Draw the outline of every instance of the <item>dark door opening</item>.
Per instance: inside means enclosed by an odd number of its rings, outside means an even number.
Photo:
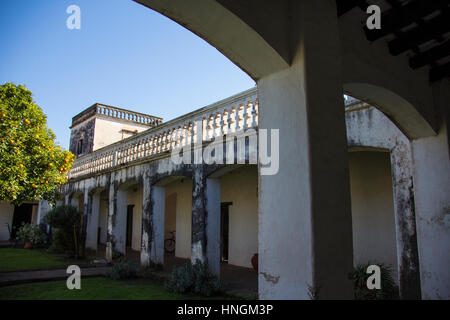
[[[228,263],[229,257],[229,206],[233,204],[231,202],[227,202],[225,203],[221,203],[221,262],[226,263]]]
[[[126,245],[127,247],[131,247],[132,241],[132,236],[133,218],[133,211],[134,205],[128,205],[127,208],[127,217],[126,236]]]
[[[101,229],[102,228],[98,227],[97,234],[97,244],[100,244],[101,242]]]
[[[33,205],[31,204],[23,204],[20,206],[15,206],[14,210],[12,228],[12,237],[15,238],[17,230],[21,227],[22,223],[31,223],[32,217],[32,213]]]

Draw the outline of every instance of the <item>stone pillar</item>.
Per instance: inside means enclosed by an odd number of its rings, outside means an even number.
[[[191,262],[194,263],[199,259],[203,263],[206,259],[207,250],[206,229],[206,179],[204,175],[204,169],[202,164],[194,165],[194,168],[192,178],[192,232],[191,251],[192,249],[191,258]]]
[[[83,258],[85,254],[86,238],[87,227],[88,219],[88,214],[89,208],[90,194],[89,190],[86,188],[83,192],[83,216],[81,226],[81,239],[80,243],[81,247],[80,253],[81,251],[81,255]]]
[[[66,206],[70,204],[71,202],[71,198],[70,194],[66,194],[64,197],[64,205],[66,205]]]
[[[220,240],[221,232],[220,234],[221,226],[221,202],[220,179],[212,179],[208,178],[206,181],[206,235],[207,239],[206,254],[210,270],[215,274],[219,276],[220,274]]]
[[[96,192],[94,193],[90,193],[88,200],[88,212],[87,219],[86,242],[86,248],[97,251],[98,229],[99,221],[100,199],[100,192]]]
[[[162,264],[164,263],[164,241],[165,201],[165,188],[160,186],[152,186],[151,192],[153,205],[153,236],[153,243],[150,252],[151,252],[150,257],[151,261]]]
[[[262,78],[258,80],[259,112],[259,129],[279,129],[279,172],[274,175],[261,175],[263,165],[259,166],[259,295],[261,299],[353,299],[352,281],[349,276],[353,269],[352,226],[347,146],[341,73],[340,46],[335,1],[306,1],[292,1],[291,11],[291,48],[295,49],[290,67]]]
[[[143,203],[142,226],[142,238],[141,261],[141,265],[145,267],[150,265],[150,263],[163,264],[164,262],[164,232],[165,210],[165,187],[152,185],[148,177],[144,178],[143,187]]]
[[[127,192],[123,190],[120,190],[112,177],[109,192],[109,208],[108,223],[107,238],[106,259],[111,262],[113,253],[116,252],[126,255],[126,234]]]
[[[449,270],[450,262],[450,170],[448,129],[444,122],[437,136],[428,137],[414,140],[412,145],[414,165],[414,195],[415,203],[421,279],[421,290],[423,299],[450,299],[450,274]]]
[[[419,263],[417,243],[415,210],[413,178],[412,173],[412,163],[410,145],[399,141],[391,151],[391,165],[395,216],[398,270],[398,274],[400,297],[403,299],[421,299],[420,284],[420,278]]]

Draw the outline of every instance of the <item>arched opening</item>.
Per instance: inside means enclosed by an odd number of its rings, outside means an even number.
[[[432,115],[426,115],[427,117],[420,113],[412,103],[403,97],[388,89],[375,85],[367,83],[353,83],[344,83],[344,92],[358,99],[376,107],[390,118],[391,121],[396,124],[399,129],[409,138],[414,138],[432,135],[435,135],[434,127],[434,123],[430,120],[434,119]]]
[[[191,259],[192,217],[192,179],[182,176],[168,176],[157,182],[154,186],[164,193],[165,208],[164,211],[164,221],[160,222],[164,227],[164,244],[163,242],[164,249],[163,258],[165,270],[170,271],[175,267],[181,265]]]
[[[80,191],[75,191],[70,197],[70,201],[69,203],[70,205],[76,207],[79,212],[83,213],[84,211],[84,193]]]
[[[220,184],[220,226],[216,231],[221,233],[218,238],[220,242],[220,276],[225,286],[229,290],[243,290],[257,294],[258,292],[258,276],[257,272],[258,262],[258,170],[256,165],[230,165],[216,171],[209,176],[209,179],[217,179]]]
[[[89,196],[90,206],[88,210],[86,233],[86,249],[93,252],[98,257],[103,259],[106,254],[107,232],[109,199],[108,190],[102,188],[98,188],[91,191]]]
[[[350,184],[351,190],[352,220],[354,263],[355,267],[359,265],[374,264],[384,264],[392,270],[392,277],[398,285],[398,272],[395,213],[390,157],[389,151],[379,151],[364,149],[360,149],[349,153]]]
[[[115,195],[114,201],[109,200],[108,231],[109,240],[111,248],[111,257],[108,256],[108,247],[107,250],[107,258],[114,259],[116,254],[122,255],[128,260],[135,262],[139,264],[140,262],[142,219],[143,189],[141,184],[136,181],[127,181],[118,187]]]

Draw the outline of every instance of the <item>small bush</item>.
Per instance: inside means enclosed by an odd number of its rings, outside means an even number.
[[[358,265],[355,269],[353,274],[354,288],[355,300],[391,300],[398,299],[398,288],[395,283],[392,277],[392,271],[391,267],[381,263],[372,263],[368,262],[370,263]],[[367,269],[370,265],[377,265],[380,267],[381,275],[381,289],[375,289],[369,290],[367,287],[367,280],[370,275],[366,273]]]
[[[122,261],[115,263],[110,271],[108,271],[107,276],[115,280],[126,279],[137,278],[138,276],[138,268],[136,264],[130,261]]]
[[[81,225],[82,213],[78,211],[76,207],[66,205],[62,205],[54,208],[47,213],[45,217],[45,222],[55,230],[53,234],[53,248],[58,251],[66,252],[72,255],[78,256],[82,245]]]
[[[42,231],[38,225],[29,224],[29,223],[25,224],[23,223],[21,227],[17,230],[16,237],[17,241],[24,242],[29,242],[34,246],[39,246],[45,244],[47,238],[46,234]]]
[[[189,293],[206,296],[210,296],[216,293],[220,292],[221,286],[219,279],[209,271],[208,264],[207,262],[202,263],[199,259],[193,264],[186,262],[183,266],[173,269],[170,279],[166,283],[166,287],[169,291],[177,293]]]

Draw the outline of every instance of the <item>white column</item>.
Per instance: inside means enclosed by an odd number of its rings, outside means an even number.
[[[198,260],[204,262],[206,258],[207,249],[206,236],[206,180],[204,173],[203,165],[199,164],[194,166],[194,170],[192,178],[192,212],[191,257],[191,262],[194,263]]]
[[[152,262],[159,264],[164,264],[164,238],[165,204],[165,188],[160,186],[152,186],[151,195],[152,195],[153,211],[153,232],[154,236],[152,245],[150,249],[150,258]]]
[[[143,187],[143,198],[142,231],[141,266],[148,267],[151,263],[156,264],[164,264],[164,235],[165,213],[165,187],[152,185],[149,176],[144,174]]]
[[[262,78],[258,81],[259,103],[259,129],[279,129],[279,172],[274,175],[262,175],[260,165],[259,196],[259,298],[264,299],[348,299],[352,299],[352,281],[348,278],[353,269],[352,236],[348,164],[341,71],[340,48],[335,1],[294,1],[291,8],[292,22],[292,48],[296,48],[290,68]]]
[[[108,233],[106,253],[106,258],[108,261],[112,260],[112,253],[117,252],[126,255],[126,235],[127,201],[127,192],[118,188],[111,177],[112,182],[110,186],[109,195]]]
[[[450,274],[449,270],[450,260],[450,171],[448,127],[443,124],[437,136],[418,139],[413,141],[414,179],[414,195],[416,211],[417,232],[421,280],[422,299],[450,299]]]
[[[87,219],[86,242],[86,248],[93,250],[97,250],[98,229],[99,221],[100,199],[100,192],[95,192],[97,193],[90,194],[88,202],[88,215]]]
[[[206,210],[207,214],[206,219],[207,254],[207,258],[210,270],[216,275],[220,275],[220,223],[221,219],[220,190],[220,179],[207,179],[206,181]]]

